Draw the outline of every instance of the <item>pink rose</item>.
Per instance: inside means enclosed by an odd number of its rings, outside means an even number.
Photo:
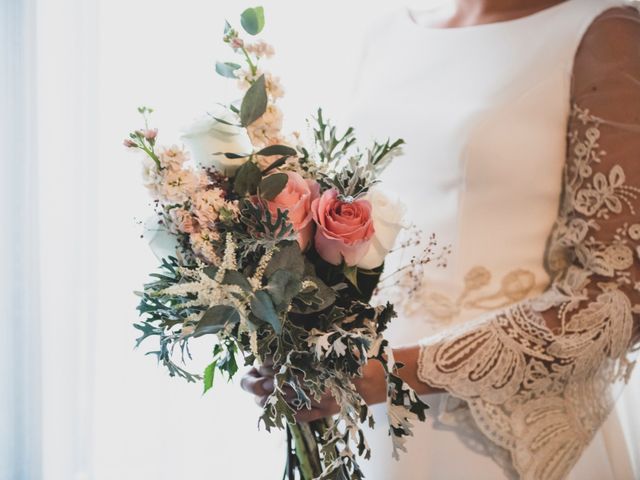
[[[364,257],[368,250],[371,239],[374,233],[371,204],[366,200],[357,200],[350,202],[346,202],[338,200],[338,193],[334,188],[324,192],[318,199],[314,200],[312,207],[314,219],[318,227],[315,236],[315,246],[320,256],[326,261],[334,265],[338,265],[344,260],[347,265],[354,266]]]
[[[284,172],[288,177],[287,183],[283,190],[272,200],[265,202],[272,214],[276,214],[278,209],[288,212],[288,218],[294,229],[297,234],[299,245],[303,251],[310,242],[313,231],[313,227],[311,207],[312,203],[319,195],[319,186],[315,181],[303,179],[298,173],[292,172]]]

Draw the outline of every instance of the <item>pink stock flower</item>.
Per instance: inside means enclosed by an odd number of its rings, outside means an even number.
[[[137,144],[132,140],[128,138],[127,138],[123,140],[123,145],[128,148],[136,148],[137,146]]]
[[[152,140],[156,138],[158,131],[157,127],[153,129],[147,129],[142,131],[143,134],[146,140]]]
[[[186,210],[182,208],[174,208],[168,213],[171,219],[172,225],[178,232],[187,233],[196,233],[198,230],[198,223],[190,213]]]
[[[157,154],[160,164],[163,168],[176,171],[182,169],[183,165],[189,158],[189,153],[185,151],[181,148],[173,144],[172,146],[160,148]]]
[[[251,142],[255,147],[260,148],[270,144],[274,138],[279,137],[283,122],[283,116],[282,112],[277,106],[270,104],[263,115],[248,126],[247,131]]]
[[[298,242],[302,251],[306,248],[310,241],[313,233],[313,217],[311,209],[312,203],[319,195],[319,186],[314,180],[305,180],[297,172],[284,172],[288,177],[287,185],[284,188],[273,200],[265,202],[269,210],[272,214],[276,214],[278,209],[288,212],[288,217],[297,235]]]
[[[339,265],[344,261],[349,266],[355,266],[364,256],[368,250],[371,239],[375,232],[372,219],[372,206],[367,200],[356,200],[349,202],[338,200],[338,193],[334,188],[324,192],[320,197],[313,201],[312,208],[314,219],[317,225],[315,237],[315,247],[321,257],[326,261],[334,265]]]
[[[264,57],[265,58],[271,58],[275,53],[274,47],[271,45],[261,40],[254,43],[247,44],[245,48],[246,48],[247,52],[251,53],[260,58]]]
[[[224,199],[224,192],[218,188],[214,188],[212,189],[199,191],[194,194],[192,198],[193,205],[192,208],[200,224],[208,226],[213,226],[218,219],[220,211],[227,205]]]
[[[166,201],[174,203],[185,203],[195,192],[199,186],[199,177],[191,171],[185,170],[167,170],[162,177],[163,183],[157,186],[159,196]]]
[[[219,235],[217,232],[209,230],[202,230],[198,232],[190,234],[190,242],[194,253],[206,262],[210,264],[214,264],[219,263],[220,260],[215,252],[212,242],[219,240]]]

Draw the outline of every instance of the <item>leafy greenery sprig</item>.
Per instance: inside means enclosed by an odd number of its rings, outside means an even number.
[[[324,184],[337,189],[343,201],[351,201],[367,193],[370,188],[378,182],[381,174],[393,158],[399,155],[405,140],[399,139],[392,142],[388,140],[384,143],[374,142],[372,146],[363,152],[357,149],[355,143],[355,131],[353,127],[348,127],[344,133],[338,135],[337,128],[323,118],[322,111],[320,108],[315,118],[316,125],[313,130],[319,158],[321,164],[325,165],[323,180]]]

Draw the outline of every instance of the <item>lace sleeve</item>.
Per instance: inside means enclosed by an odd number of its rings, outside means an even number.
[[[631,370],[631,352],[639,337],[636,314],[640,314],[640,217],[640,35],[640,15],[631,8],[610,9],[595,20],[583,39],[575,59],[572,89],[573,106],[568,128],[568,145],[560,209],[544,257],[553,282],[542,295],[489,314],[456,330],[450,330],[422,341],[419,366],[419,379],[465,401],[479,429],[496,444],[510,452],[513,465],[523,479],[561,479],[567,475],[613,406],[613,386],[625,383]]]

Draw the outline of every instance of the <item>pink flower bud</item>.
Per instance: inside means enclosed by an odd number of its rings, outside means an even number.
[[[132,140],[127,138],[123,141],[123,145],[128,148],[136,148],[137,146],[137,144],[133,141]]]
[[[143,131],[143,134],[146,139],[150,141],[156,138],[158,131],[158,129],[156,128],[154,129],[147,129]]]
[[[243,47],[244,45],[244,41],[240,38],[236,37],[232,39],[231,40],[231,46],[235,49],[239,49]]]

